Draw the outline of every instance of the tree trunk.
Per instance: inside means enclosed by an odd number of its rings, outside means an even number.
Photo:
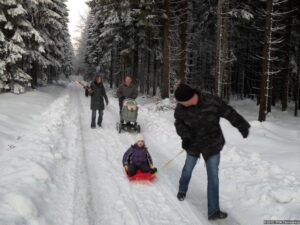
[[[151,53],[148,49],[147,52],[147,75],[146,90],[146,94],[148,95],[150,94],[151,76]]]
[[[232,60],[230,42],[231,35],[230,18],[228,14],[231,8],[231,2],[228,0],[219,0],[218,3],[217,21],[216,44],[216,55],[215,84],[215,93],[220,97],[228,102],[230,97],[231,91],[231,68]]]
[[[282,50],[286,50],[284,60],[284,64],[285,68],[282,72],[282,92],[281,99],[282,107],[282,111],[286,111],[287,110],[288,100],[288,89],[289,73],[290,53],[290,46],[291,48],[290,42],[292,27],[292,16],[290,12],[288,15],[288,19],[286,19],[286,33],[285,38],[286,46],[287,47]],[[289,1],[288,11],[291,11],[292,9],[292,0]]]
[[[111,51],[110,64],[110,78],[109,80],[110,88],[113,88],[114,78],[114,49],[113,47]]]
[[[298,66],[298,71],[295,88],[295,102],[294,115],[297,116],[298,116],[298,112],[300,104],[300,69]],[[300,66],[300,63],[299,64]]]
[[[219,0],[218,2],[217,15],[217,19],[216,38],[216,58],[215,77],[215,88],[214,93],[220,96],[221,94],[221,73],[222,75],[221,68],[221,59],[222,55],[221,48],[222,40],[221,33],[222,27],[221,29],[222,23],[222,4],[223,0]]]
[[[152,86],[153,92],[152,90],[153,96],[156,96],[157,80],[157,65],[156,56],[154,52],[153,57],[153,68],[154,66],[153,71],[153,75]]]
[[[272,29],[271,31],[272,25],[272,18],[273,4],[273,0],[268,0],[267,3],[267,14],[265,24],[264,46],[263,52],[262,73],[261,77],[260,98],[260,102],[259,115],[258,120],[261,122],[266,120],[267,110],[268,110],[270,85],[270,65],[271,49]]]
[[[186,71],[187,73],[187,66],[186,68],[187,62],[187,35],[188,29],[187,31],[188,25],[187,26],[188,14],[188,4],[187,0],[183,0],[181,4],[181,9],[180,28],[180,33],[181,51],[181,55],[179,71],[179,77],[178,77],[181,81],[185,83],[186,81],[187,76]]]
[[[145,58],[145,53],[146,55],[145,51],[139,53],[139,83],[140,91],[143,95],[145,93],[146,87],[146,81],[147,77],[146,70],[145,65],[146,67]],[[145,50],[144,48],[143,50]]]
[[[138,72],[139,64],[139,47],[137,43],[138,43],[138,40],[135,40],[135,48],[133,52],[133,69],[132,67],[133,74],[132,74],[134,78],[138,80],[139,78]]]
[[[295,102],[294,115],[297,116],[298,116],[298,111],[300,108],[300,52],[298,52],[298,72],[296,80],[295,91]],[[300,47],[300,43],[299,41],[299,45]]]
[[[161,96],[163,99],[169,97],[169,45],[170,39],[169,41],[170,33],[169,27],[170,23],[170,20],[169,22],[170,16],[170,5],[169,0],[165,0],[165,7],[168,18],[165,19],[163,30],[164,28],[163,37],[163,73],[161,89]]]

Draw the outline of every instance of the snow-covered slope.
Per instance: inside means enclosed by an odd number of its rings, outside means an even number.
[[[65,89],[54,86],[20,96],[5,94],[0,96],[0,224],[11,225],[15,224],[48,225],[149,224],[153,225],[168,224],[172,225],[195,224],[263,224],[263,219],[300,219],[300,159],[300,120],[282,112],[273,112],[266,122],[262,124],[255,121],[257,113],[255,104],[251,101],[233,102],[238,111],[248,119],[252,125],[250,137],[246,140],[225,120],[221,121],[227,143],[222,153],[220,168],[220,207],[229,213],[229,218],[221,222],[207,222],[206,173],[203,161],[201,159],[195,169],[186,200],[182,203],[176,200],[179,176],[185,159],[185,153],[181,154],[168,166],[160,170],[163,165],[180,151],[180,139],[175,133],[172,105],[167,99],[158,106],[153,99],[139,98],[140,108],[138,121],[141,125],[149,150],[158,169],[157,179],[151,183],[129,183],[123,171],[121,161],[124,152],[134,140],[134,134],[124,133],[118,134],[114,126],[118,119],[118,101],[110,96],[110,103],[104,113],[103,128],[90,129],[90,121],[89,98],[85,98],[82,88],[71,84]]]

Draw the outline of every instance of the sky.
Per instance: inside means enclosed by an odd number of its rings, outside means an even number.
[[[69,10],[69,25],[68,23],[69,30],[71,37],[72,43],[75,49],[76,49],[76,40],[78,40],[80,38],[82,26],[84,23],[83,17],[84,18],[86,18],[86,16],[88,13],[89,8],[86,4],[86,2],[89,0],[68,0],[67,2],[67,6]]]

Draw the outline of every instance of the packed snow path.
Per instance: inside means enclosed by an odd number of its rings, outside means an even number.
[[[16,128],[9,133],[7,142],[0,142],[7,149],[8,153],[3,152],[0,162],[0,193],[2,200],[0,204],[0,224],[61,225],[141,224],[158,225],[244,224],[263,224],[263,219],[299,219],[300,204],[299,177],[274,163],[264,160],[261,155],[251,148],[254,140],[262,141],[253,135],[247,140],[242,140],[239,133],[227,123],[222,120],[222,127],[225,133],[230,135],[222,154],[220,168],[220,207],[229,213],[229,218],[223,221],[213,222],[207,221],[206,174],[203,159],[196,165],[187,198],[184,202],[179,202],[176,197],[179,177],[185,158],[185,153],[182,154],[167,167],[159,172],[154,182],[139,183],[129,182],[122,168],[122,157],[126,149],[133,143],[134,134],[116,132],[115,124],[119,120],[117,99],[109,96],[110,104],[104,112],[103,128],[90,129],[91,112],[89,108],[90,98],[86,98],[81,87],[71,84],[65,89],[57,91],[54,101],[46,99],[45,104],[49,101],[49,106],[44,109],[42,116],[34,115],[37,119],[30,123],[30,131],[20,135],[25,128],[16,123]],[[180,149],[180,141],[174,129],[172,112],[157,112],[149,107],[140,107],[138,121],[141,125],[146,142],[155,164],[159,168],[167,161],[175,156]],[[260,137],[262,133],[279,143],[289,141],[291,152],[300,144],[300,139],[291,131],[284,140],[273,131],[268,131],[269,127],[263,127],[258,123],[252,122],[252,128]],[[0,117],[0,125],[9,127],[9,119]],[[293,162],[293,167],[300,168],[298,162]],[[273,146],[265,140],[266,148]]]
[[[110,98],[110,104],[104,114],[103,128],[99,128],[95,130],[90,128],[90,117],[89,102],[83,96],[82,91],[78,91],[78,87],[70,87],[70,96],[76,103],[78,112],[81,112],[78,127],[82,135],[82,161],[78,166],[82,168],[83,173],[85,177],[81,177],[83,182],[78,184],[82,188],[86,188],[85,192],[87,200],[82,205],[81,199],[74,205],[81,206],[80,212],[86,211],[87,224],[126,224],[130,225],[141,224],[168,224],[172,225],[197,224],[208,224],[204,215],[200,216],[193,215],[190,211],[178,203],[175,190],[172,184],[163,185],[163,183],[158,181],[153,183],[130,183],[126,177],[122,168],[122,157],[125,151],[133,142],[134,138],[134,134],[125,133],[119,134],[116,130],[116,123],[119,119],[117,100]],[[82,225],[81,217],[77,217],[82,213],[74,213],[74,224]],[[151,148],[157,148],[153,144]],[[151,144],[149,139],[149,145]]]

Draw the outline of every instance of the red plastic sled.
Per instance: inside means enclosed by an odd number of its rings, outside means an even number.
[[[129,180],[132,181],[152,181],[156,176],[156,174],[146,173],[143,172],[139,170],[138,171],[134,176],[129,177],[127,173],[126,173],[128,177]]]

